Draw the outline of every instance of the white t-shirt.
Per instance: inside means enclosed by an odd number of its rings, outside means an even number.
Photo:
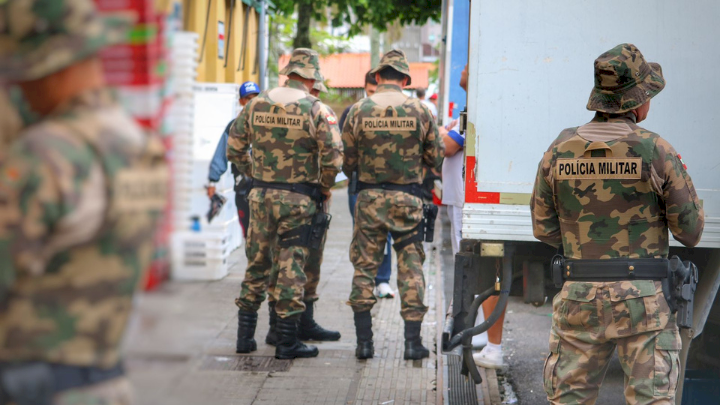
[[[465,135],[459,133],[459,124],[456,124],[450,131],[448,135],[460,145],[461,149],[453,155],[444,159],[442,170],[442,180],[443,186],[442,203],[445,205],[451,205],[457,207],[462,207],[464,203],[464,183],[463,178],[464,156],[464,149]]]
[[[422,103],[428,107],[428,108],[435,118],[437,118],[438,110],[437,112],[437,107],[431,102],[427,100],[421,100]]]

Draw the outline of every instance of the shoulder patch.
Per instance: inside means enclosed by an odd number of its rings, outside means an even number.
[[[119,171],[115,177],[114,184],[113,202],[117,210],[124,212],[152,210],[159,211],[165,208],[168,192],[167,186],[169,177],[168,171],[165,166],[154,168],[130,168]]]
[[[19,169],[15,167],[9,167],[7,168],[6,168],[3,174],[4,174],[5,179],[9,181],[14,183],[20,179],[21,174]]]
[[[337,124],[337,120],[335,116],[332,114],[328,114],[330,113],[326,114],[327,121],[332,125],[336,125]]]
[[[687,167],[681,155],[679,153],[677,156],[685,171],[686,169],[687,171]]]
[[[642,173],[642,158],[562,158],[557,160],[556,168],[554,173],[557,180],[575,180],[590,179],[605,180],[618,179],[637,180],[641,179]]]
[[[415,131],[417,128],[417,119],[414,117],[398,117],[396,118],[393,117],[389,118],[362,118],[362,129],[365,131],[375,132],[376,131]]]
[[[254,111],[252,125],[256,126],[272,128],[278,128],[301,129],[303,128],[303,121],[301,116],[286,114],[263,113]]]

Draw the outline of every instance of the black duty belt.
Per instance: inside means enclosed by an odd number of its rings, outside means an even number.
[[[305,183],[285,183],[267,182],[255,179],[252,179],[252,188],[263,188],[281,190],[293,192],[305,195],[310,197],[317,202],[323,201],[323,194],[320,186],[315,184]]]
[[[618,259],[596,260],[566,260],[562,271],[563,279],[570,281],[604,282],[611,281],[638,280],[660,280],[668,277],[669,271],[669,261],[666,259]]]
[[[20,363],[0,363],[0,403],[24,403],[21,399],[26,395],[41,392],[47,395],[77,388],[98,384],[124,375],[124,369],[121,363],[109,369],[104,369],[96,367],[85,367],[39,362],[24,362]]]
[[[357,184],[357,191],[359,192],[363,190],[370,189],[378,189],[394,191],[399,191],[407,193],[420,198],[423,199],[422,185],[418,183],[408,184],[382,183],[375,184],[358,181]]]

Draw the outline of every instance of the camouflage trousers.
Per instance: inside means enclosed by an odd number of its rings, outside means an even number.
[[[679,354],[681,342],[674,314],[670,310],[666,301],[659,281],[637,280],[599,283],[575,282],[566,282],[561,292],[553,299],[553,316],[550,340],[550,351],[543,370],[545,389],[551,404],[594,404],[611,357],[616,347],[625,376],[625,398],[629,405],[659,404],[674,405],[680,367]]]
[[[270,189],[253,189],[248,197],[250,205],[250,221],[246,243],[246,254],[248,258],[248,267],[241,288],[240,296],[236,299],[236,305],[243,310],[256,313],[265,297],[270,279],[274,279],[274,286],[270,291],[278,316],[283,319],[301,314],[305,310],[304,297],[304,289],[307,279],[304,270],[310,254],[308,247],[300,246],[279,247],[279,235],[302,226],[311,224],[311,220],[317,209],[316,203],[308,196],[287,191]]]
[[[85,387],[64,391],[56,395],[53,401],[54,405],[131,405],[134,401],[133,389],[127,377],[121,377],[110,380],[101,383]]]
[[[327,231],[323,238],[320,249],[309,249],[309,255],[304,270],[307,280],[304,287],[304,291],[303,302],[316,302],[319,298],[317,291],[320,279],[320,271],[323,259],[324,246],[327,238]],[[276,266],[275,261],[269,279],[268,291],[273,291],[277,285],[278,271],[277,273],[278,266]],[[273,302],[276,300],[271,296],[269,301]]]
[[[369,311],[377,301],[374,294],[375,280],[379,266],[383,260],[389,231],[396,245],[414,236],[417,232],[411,232],[423,219],[422,199],[400,191],[362,190],[358,195],[355,211],[355,225],[350,250],[350,259],[355,269],[350,297],[348,303],[355,312]],[[421,322],[428,308],[423,304],[425,289],[425,281],[422,268],[425,258],[422,242],[418,241],[406,245],[397,251],[398,261],[397,283],[401,299],[401,315],[404,320]]]

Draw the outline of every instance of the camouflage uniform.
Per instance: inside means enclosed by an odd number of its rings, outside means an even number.
[[[646,103],[663,89],[665,82],[659,65],[646,63],[641,53],[633,45],[622,44],[603,54],[595,62],[595,84],[587,108],[598,112],[589,124],[564,130],[550,147],[540,163],[531,204],[535,237],[546,243],[563,247],[566,257],[574,259],[665,258],[668,254],[668,227],[677,240],[690,248],[699,242],[704,223],[704,214],[691,180],[679,156],[669,143],[658,135],[638,126],[632,110]],[[675,319],[663,295],[660,281],[635,280],[611,282],[565,282],[561,292],[553,299],[553,322],[550,340],[550,353],[544,367],[545,390],[552,404],[593,404],[615,346],[626,375],[625,395],[629,404],[673,404],[677,383],[681,343]]]
[[[17,86],[10,86],[6,89],[0,88],[0,111],[4,111],[0,119],[0,148],[6,148],[16,139],[21,129],[37,122],[39,118],[38,114],[32,111],[27,104],[20,90]]]
[[[261,93],[247,105],[233,125],[228,144],[228,157],[244,174],[266,182],[316,184],[327,192],[333,186],[342,162],[342,144],[334,115],[316,98],[309,95],[306,87],[298,81],[289,80],[286,86]],[[273,257],[277,257],[277,286],[272,292],[279,318],[289,318],[304,312],[303,294],[306,277],[303,270],[309,255],[308,248],[303,246],[277,247],[278,235],[304,225],[309,225],[318,205],[310,197],[290,191],[254,188],[249,195],[251,214],[246,250],[249,262],[240,295],[236,302],[237,306],[245,311],[256,312],[264,297]],[[296,50],[290,64],[280,74],[298,73],[302,76],[316,77],[318,67],[317,54],[309,50]],[[252,159],[247,152],[251,144],[253,152]]]
[[[0,109],[3,113],[0,117],[0,149],[5,149],[15,138],[22,127],[19,112],[14,106],[15,104],[11,97],[10,93],[1,88],[0,89]]]
[[[323,238],[320,249],[311,249],[306,265],[305,270],[307,278],[304,291],[304,298],[305,302],[314,302],[318,300],[317,289],[320,279],[320,272],[323,259],[324,248],[327,236],[327,231]],[[321,80],[316,82],[313,89],[321,92],[322,93],[328,93],[328,89],[324,84],[324,78]],[[336,113],[328,106],[326,106],[327,110],[333,115],[332,121],[335,123],[338,122]],[[324,208],[329,211],[329,205]]]
[[[345,149],[345,159],[343,170],[349,178],[357,170],[359,181],[367,183],[421,184],[423,179],[423,167],[437,169],[441,166],[444,153],[444,147],[430,111],[419,100],[406,97],[399,86],[384,84],[379,85],[375,94],[356,103],[348,113],[342,136]],[[387,191],[376,189],[368,189],[359,192],[355,212],[355,223],[350,252],[350,258],[355,268],[352,290],[348,303],[355,312],[369,311],[377,301],[374,292],[374,278],[383,259],[388,232],[392,233],[396,246],[415,236],[414,229],[420,224],[423,213],[423,202],[421,198],[402,191]],[[422,241],[415,241],[398,250],[398,286],[402,302],[401,314],[404,320],[421,321],[428,308],[423,304],[425,284],[422,268],[425,257]],[[383,57],[381,64],[371,74],[386,68],[392,68],[409,76],[409,71],[405,56],[401,51],[391,51]],[[388,129],[398,125],[404,128],[400,130]]]
[[[131,312],[133,295],[153,255],[153,234],[166,201],[168,174],[163,162],[164,152],[160,139],[146,136],[122,110],[108,90],[100,88],[81,92],[40,119],[38,123],[22,131],[7,149],[0,150],[0,258],[0,366],[38,362],[55,370],[89,368],[105,370],[118,366],[120,359],[120,344]],[[91,0],[56,0],[51,7],[39,2],[11,0],[0,5],[0,21],[25,21],[22,25],[0,25],[0,77],[12,82],[23,82],[46,77],[94,54],[124,35],[118,20],[99,17]],[[127,404],[132,396],[127,378],[121,376],[94,383],[84,380],[81,387],[58,392],[54,404]]]
[[[306,303],[315,302],[320,298],[317,294],[317,289],[320,279],[320,272],[323,259],[324,246],[326,241],[326,234],[322,241],[320,249],[310,249],[304,270],[307,280],[304,287],[304,296],[303,301]],[[324,76],[320,75],[321,79],[315,82],[312,90],[328,93],[328,89],[324,85]],[[268,291],[274,291],[277,283],[277,273],[273,273],[269,280]],[[325,105],[326,110],[334,117],[330,121],[337,123],[337,117],[335,113],[329,106]],[[276,260],[273,260],[273,269],[277,269]],[[271,306],[275,304],[275,299],[270,297]]]

